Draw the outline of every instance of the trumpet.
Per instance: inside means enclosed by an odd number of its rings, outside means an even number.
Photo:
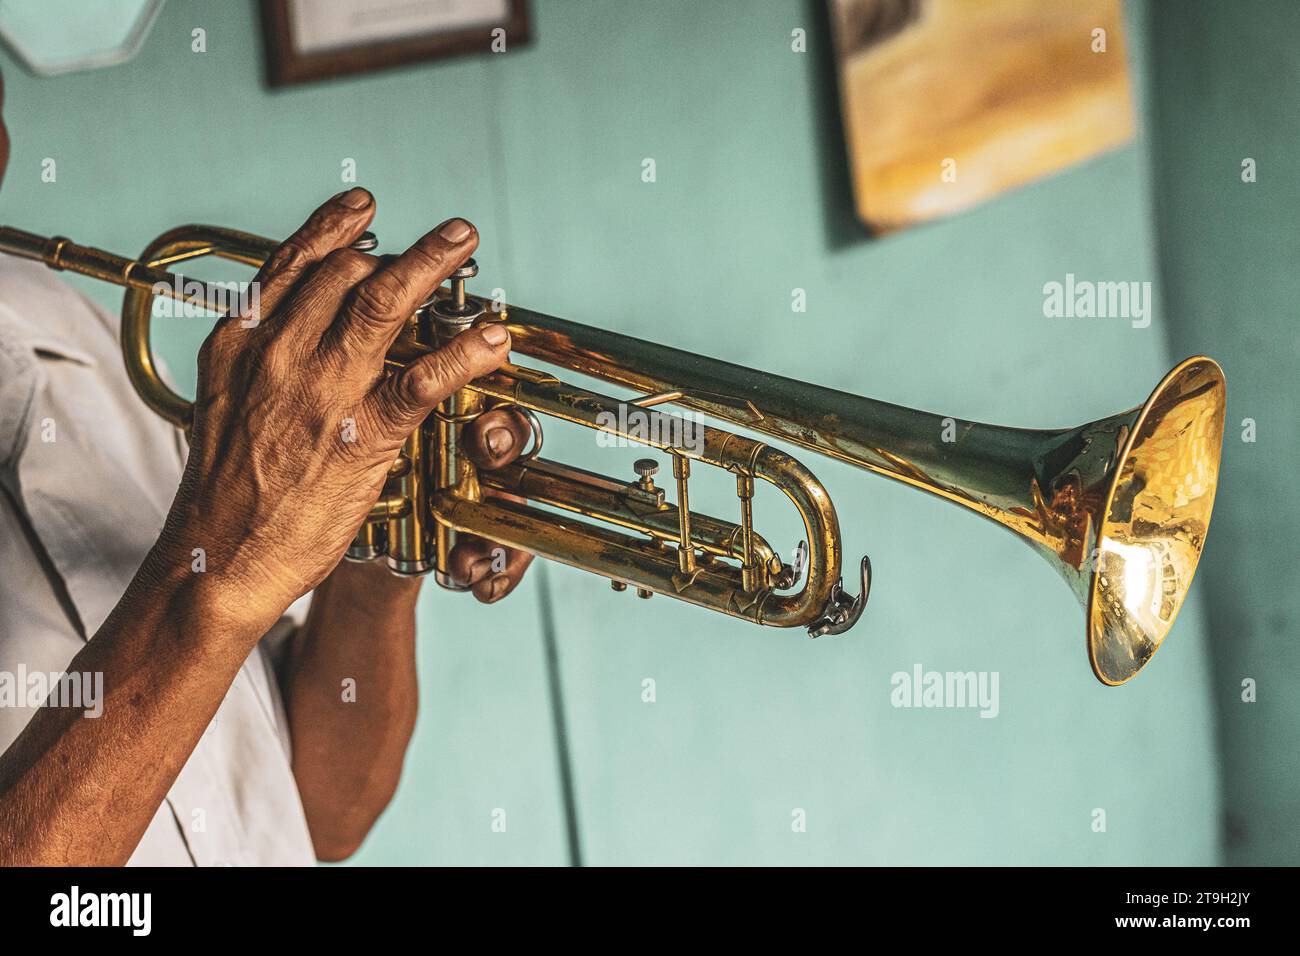
[[[457,589],[447,563],[458,534],[471,534],[603,576],[617,589],[662,595],[761,625],[805,629],[811,637],[846,632],[861,618],[871,587],[871,561],[860,559],[857,595],[844,586],[842,532],[828,491],[802,462],[765,441],[683,419],[671,405],[896,480],[976,512],[1019,535],[1056,568],[1084,606],[1086,650],[1093,674],[1105,685],[1122,685],[1147,663],[1172,628],[1205,544],[1217,483],[1225,414],[1225,379],[1215,360],[1198,355],[1176,364],[1140,406],[1072,428],[1035,430],[967,422],[806,383],[467,294],[465,285],[478,271],[471,259],[410,318],[385,360],[398,370],[478,322],[506,322],[516,353],[636,394],[622,400],[513,362],[451,395],[406,441],[380,496],[347,552],[349,560],[385,560],[394,574],[432,574],[443,587]],[[180,427],[189,427],[193,406],[161,380],[149,338],[155,298],[161,295],[217,309],[222,301],[207,283],[184,280],[170,268],[207,255],[259,267],[278,244],[270,239],[215,226],[186,225],[162,234],[134,258],[0,226],[0,250],[126,287],[121,324],[122,353],[131,382],[148,408]],[[541,415],[657,449],[670,458],[674,501],[655,483],[656,461],[638,460],[635,479],[619,479],[541,457]],[[531,447],[517,461],[497,471],[478,470],[460,449],[461,431],[481,414],[495,408],[516,408],[533,428]],[[791,565],[753,527],[756,480],[776,486],[796,508],[807,536]],[[692,511],[689,487],[693,467],[708,465],[734,475],[739,516],[735,522]],[[628,427],[630,408],[649,428]],[[374,249],[378,243],[367,233],[356,248]]]

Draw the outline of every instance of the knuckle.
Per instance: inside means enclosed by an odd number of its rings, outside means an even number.
[[[350,310],[356,317],[364,322],[380,324],[388,322],[397,317],[401,304],[401,298],[397,290],[387,281],[382,278],[361,283],[354,291]]]
[[[335,202],[327,202],[316,209],[309,217],[302,231],[315,234],[336,229],[345,217],[345,209]]]
[[[263,271],[269,275],[287,271],[295,271],[301,268],[307,259],[308,251],[304,242],[299,236],[293,236],[288,239],[275,250],[265,264]]]
[[[427,407],[443,400],[454,391],[455,384],[448,375],[441,362],[423,365],[414,371],[403,375],[399,382],[397,393],[398,404],[403,412],[410,412]]]
[[[420,269],[436,275],[439,281],[446,278],[455,268],[449,260],[449,251],[440,246],[432,246],[428,243],[421,242],[411,248],[410,255]]]
[[[415,373],[402,376],[400,394],[404,405],[412,408],[421,406],[427,401],[444,398],[451,390],[441,364],[424,366]]]
[[[332,273],[349,280],[359,278],[367,274],[372,257],[353,249],[343,247],[331,251],[324,259],[322,265]]]
[[[395,391],[395,398],[404,411],[424,409],[443,400],[476,376],[476,367],[471,356],[464,346],[454,341],[431,356],[410,367],[400,378]]]
[[[328,203],[313,212],[308,218],[300,229],[295,233],[294,238],[307,237],[314,239],[321,237],[336,231],[338,227],[339,213],[332,203]]]

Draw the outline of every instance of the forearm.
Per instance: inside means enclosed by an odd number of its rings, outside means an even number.
[[[419,580],[398,578],[379,565],[341,564],[314,593],[308,620],[296,636],[283,683],[293,745],[293,768],[318,858],[336,861],[352,854],[390,800],[400,778],[404,756],[414,726],[417,709],[417,682],[415,666],[415,611]]]
[[[262,632],[257,622],[237,622],[214,597],[215,581],[190,571],[186,552],[159,543],[101,629],[67,667],[68,674],[103,674],[102,713],[92,719],[80,709],[43,706],[0,759],[0,865],[120,865],[126,863],[225,695],[238,670]]]

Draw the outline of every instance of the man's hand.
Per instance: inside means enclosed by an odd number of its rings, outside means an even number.
[[[408,434],[451,392],[500,366],[509,353],[509,336],[503,325],[491,324],[462,333],[440,351],[423,357],[397,374],[385,375],[382,359],[409,316],[476,249],[477,233],[467,221],[452,218],[423,237],[403,254],[385,261],[347,248],[370,224],[375,206],[369,193],[357,187],[328,201],[269,258],[255,280],[260,284],[260,315],[227,316],[214,330],[202,348],[191,447],[185,474],[163,536],[186,561],[194,548],[205,548],[208,576],[222,584],[221,600],[267,628],[291,602],[320,583],[337,563],[384,485],[387,471]],[[499,597],[518,578],[517,572],[500,585],[489,575],[466,573],[480,599]],[[495,430],[504,427],[522,449],[514,416],[500,412],[495,426],[476,430],[487,453]]]

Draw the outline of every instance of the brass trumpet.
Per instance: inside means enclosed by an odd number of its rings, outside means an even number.
[[[386,360],[398,368],[479,321],[506,321],[517,353],[638,393],[625,402],[513,363],[451,396],[407,441],[384,491],[348,552],[351,560],[385,559],[396,574],[433,573],[441,585],[455,587],[446,564],[457,533],[470,533],[604,576],[617,588],[664,595],[763,625],[806,628],[811,636],[846,632],[861,616],[870,589],[870,562],[862,558],[860,594],[846,592],[841,577],[841,531],[827,490],[803,464],[774,446],[721,429],[701,426],[689,446],[671,439],[684,433],[683,420],[658,408],[673,404],[884,475],[978,512],[1023,537],[1060,572],[1085,607],[1087,652],[1095,676],[1106,685],[1124,684],[1145,665],[1172,627],[1202,552],[1215,494],[1225,415],[1225,381],[1218,363],[1201,355],[1175,365],[1141,406],[1072,429],[1030,430],[964,422],[785,378],[469,295],[464,283],[477,272],[471,260],[411,318]],[[150,322],[156,294],[211,306],[220,301],[206,284],[183,281],[168,269],[187,260],[212,255],[258,267],[278,244],[272,240],[215,226],[189,225],[162,234],[136,259],[0,226],[0,250],[126,287],[120,341],[131,382],[149,408],[183,428],[193,408],[159,378],[150,343]],[[639,480],[620,480],[540,458],[540,413],[660,449],[671,457],[676,504],[654,483],[652,461],[638,462]],[[460,431],[486,409],[514,406],[534,425],[533,449],[499,472],[478,471],[459,449]],[[806,578],[782,559],[754,529],[752,507],[756,479],[776,485],[795,505],[806,531]],[[739,522],[690,511],[689,479],[695,464],[720,467],[736,476]],[[635,434],[621,425],[632,406],[655,427]],[[484,488],[511,493],[531,505],[483,495]],[[375,248],[369,234],[358,247]]]

